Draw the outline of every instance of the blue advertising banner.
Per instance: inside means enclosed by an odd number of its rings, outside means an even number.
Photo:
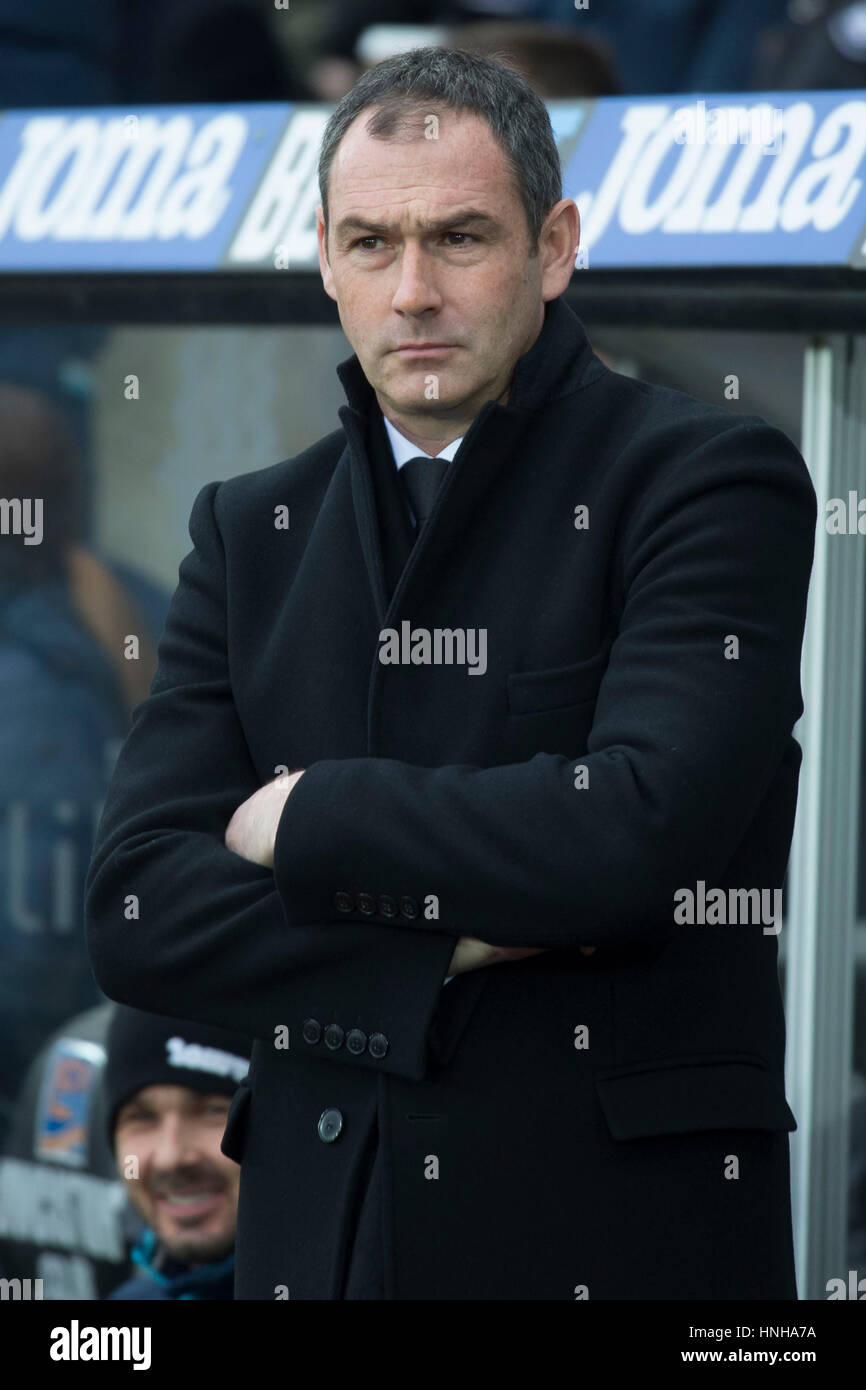
[[[315,220],[318,152],[330,106],[263,103],[249,105],[9,111],[0,116],[0,272],[317,271]],[[866,97],[855,91],[602,99],[588,102],[550,102],[549,109],[563,167],[564,194],[576,200],[583,224],[576,269],[866,265]]]
[[[866,202],[863,179],[866,156],[866,99],[852,92],[711,96],[683,102],[682,97],[635,100],[612,98],[598,101],[564,170],[564,193],[576,200],[581,217],[581,238],[588,268],[682,267],[862,264]]]

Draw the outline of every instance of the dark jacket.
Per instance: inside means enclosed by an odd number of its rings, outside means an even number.
[[[185,1300],[233,1300],[234,1252],[221,1261],[192,1268],[170,1257],[160,1245],[154,1232],[148,1229],[143,1234],[141,1241],[131,1252],[131,1259],[144,1273],[144,1277],[131,1278],[107,1295],[110,1300],[162,1301]]]
[[[684,887],[780,888],[790,850],[801,750],[791,731],[803,708],[798,671],[818,503],[804,462],[787,437],[765,423],[609,371],[593,353],[577,316],[559,299],[548,305],[541,336],[516,366],[508,405],[487,402],[467,433],[389,603],[364,427],[373,396],[355,357],[338,369],[350,400],[339,429],[292,460],[200,490],[150,696],[138,707],[108,795],[86,884],[89,941],[96,977],[108,995],[136,1006],[248,1031],[256,1039],[249,1076],[234,1098],[223,1146],[241,1161],[237,1298],[340,1298],[371,1133],[383,1136],[385,1288],[389,1299],[794,1298],[787,1132],[796,1126],[783,1092],[784,1026],[775,937],[758,925],[676,925],[673,894]],[[307,768],[281,814],[273,872],[226,850],[222,835],[234,809],[281,768]],[[462,665],[383,665],[379,632],[408,620],[414,628],[486,628],[489,666],[482,677]],[[458,935],[548,952],[443,980]],[[280,1026],[289,1027],[290,1048],[274,1046]],[[274,525],[280,507],[289,507],[289,530]]]

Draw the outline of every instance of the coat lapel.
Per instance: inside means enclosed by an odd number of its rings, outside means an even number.
[[[473,421],[446,475],[425,530],[412,547],[393,592],[389,594],[382,526],[395,524],[394,514],[379,511],[368,445],[371,413],[378,402],[355,354],[336,368],[349,403],[338,411],[346,435],[353,505],[367,576],[381,627],[393,626],[401,608],[416,585],[428,582],[450,547],[456,543],[463,528],[482,512],[484,497],[502,467],[517,448],[535,410],[554,398],[590,383],[604,368],[595,356],[578,318],[559,297],[545,305],[545,320],[537,340],[515,365],[507,405],[487,401]]]
[[[377,404],[373,403],[370,412],[367,439],[367,449],[373,480],[376,516],[378,520],[387,596],[389,603],[417,538],[409,513],[405,495],[392,449],[388,439],[382,414]]]
[[[388,602],[384,567],[382,539],[376,508],[373,480],[365,442],[366,421],[362,412],[343,405],[338,412],[346,434],[350,483],[353,505],[367,576],[380,626],[383,625]]]
[[[429,583],[463,528],[483,512],[484,496],[518,446],[536,411],[556,397],[589,384],[605,369],[593,353],[581,322],[560,298],[547,303],[544,324],[537,340],[515,365],[507,406],[488,401],[473,421],[443,481],[425,531],[416,540],[401,500],[395,465],[375,395],[355,354],[337,367],[349,403],[338,411],[346,436],[352,500],[365,567],[380,627],[395,626],[417,587]],[[433,1057],[440,1067],[449,1061],[489,979],[489,970],[479,970],[459,976],[443,990],[430,1040]],[[374,715],[381,665],[374,661],[368,705],[368,753],[375,756]]]

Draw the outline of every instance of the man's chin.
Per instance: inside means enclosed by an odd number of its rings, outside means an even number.
[[[413,415],[436,417],[446,416],[450,412],[460,412],[470,398],[472,392],[467,392],[465,379],[452,383],[445,373],[437,373],[429,366],[423,371],[416,371],[400,374],[399,378],[389,377],[381,394],[392,409],[408,416]],[[431,374],[435,376],[435,394],[431,394]]]
[[[201,1265],[221,1262],[234,1250],[234,1233],[208,1236],[202,1235],[167,1236],[157,1233],[162,1248],[172,1257],[181,1263],[189,1265]]]

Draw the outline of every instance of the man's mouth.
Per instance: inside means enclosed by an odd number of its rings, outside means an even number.
[[[435,356],[447,351],[453,350],[455,344],[406,344],[394,350],[399,354],[408,357],[421,356]]]
[[[221,1189],[210,1189],[184,1193],[164,1193],[158,1194],[157,1199],[162,1207],[179,1215],[197,1215],[207,1210],[217,1202],[222,1195]]]

